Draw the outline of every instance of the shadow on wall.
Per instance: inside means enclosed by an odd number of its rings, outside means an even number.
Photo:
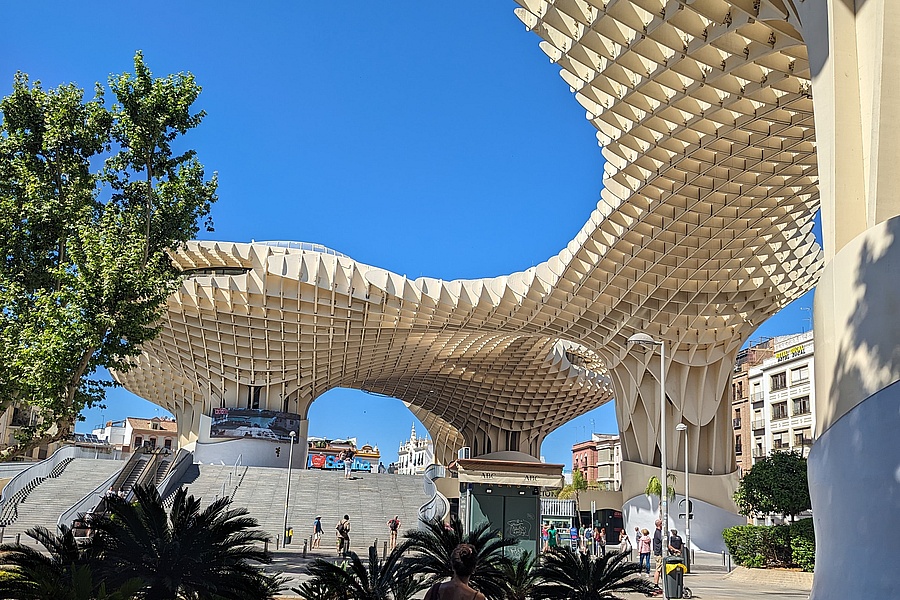
[[[694,517],[691,521],[691,547],[697,551],[719,553],[726,549],[721,533],[726,528],[746,524],[745,518],[703,501],[691,498]],[[652,534],[655,527],[654,523],[659,514],[659,501],[654,497],[638,496],[625,503],[623,510],[626,530],[634,543],[634,527],[646,528]],[[685,520],[677,518],[679,504],[684,497],[677,494],[669,503],[669,530],[676,529],[683,538],[685,531]]]

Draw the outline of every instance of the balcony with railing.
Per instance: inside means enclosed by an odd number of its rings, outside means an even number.
[[[741,418],[733,418],[733,428],[736,429],[740,429],[741,427]]]
[[[764,399],[764,392],[758,392],[750,394],[750,398],[751,402],[762,402]]]
[[[763,419],[756,419],[751,422],[751,426],[753,430],[760,430],[765,429],[765,420]]]
[[[755,447],[752,452],[752,456],[755,458],[761,458],[766,456],[766,452],[764,448],[760,447]]]

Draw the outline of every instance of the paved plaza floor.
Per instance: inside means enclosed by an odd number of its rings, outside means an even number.
[[[685,576],[685,585],[691,589],[694,598],[701,600],[808,600],[810,592],[811,578],[807,575],[790,571],[747,569],[739,567],[727,572],[720,555],[707,554],[697,557],[694,572]],[[306,567],[315,557],[336,560],[335,553],[331,547],[307,553],[307,558],[303,559],[301,546],[273,551],[272,571],[282,571],[290,580],[288,587],[295,586],[306,579]],[[643,594],[622,594],[628,600],[636,600],[646,598]],[[287,589],[281,598],[298,598]],[[416,598],[424,597],[423,591]]]

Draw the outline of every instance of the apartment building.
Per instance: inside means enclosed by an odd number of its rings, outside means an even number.
[[[601,488],[612,491],[617,491],[621,489],[621,443],[618,435],[593,433],[590,440],[577,443],[572,447],[573,463],[573,471],[580,470],[585,479],[590,483],[598,483]]]
[[[750,369],[758,366],[765,360],[774,356],[774,339],[768,338],[743,349],[738,353],[732,377],[732,422],[734,431],[736,462],[742,474],[750,469],[753,463],[752,451],[753,413],[751,400],[749,376]]]
[[[736,433],[736,444],[741,441],[742,457],[748,453],[748,441],[750,457],[754,463],[774,450],[787,451],[797,451],[807,455],[814,438],[815,427],[814,344],[812,331],[793,335],[776,337],[772,341],[772,356],[747,369],[747,382],[749,386],[750,434],[747,438],[742,424],[741,434]]]

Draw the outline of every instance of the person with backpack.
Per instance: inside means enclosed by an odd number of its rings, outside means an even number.
[[[397,540],[398,531],[400,526],[400,522],[399,515],[395,515],[393,519],[389,520],[387,524],[388,524],[390,535],[389,542],[390,549],[392,549],[396,546]]]
[[[338,555],[346,557],[350,550],[350,534],[351,526],[349,516],[345,514],[336,527],[337,537]]]

